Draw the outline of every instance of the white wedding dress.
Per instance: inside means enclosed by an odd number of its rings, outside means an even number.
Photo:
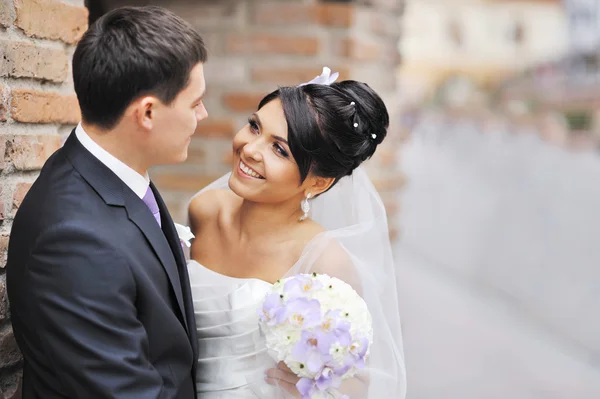
[[[319,234],[307,245],[300,257],[282,278],[305,273],[323,273],[342,279],[354,287],[364,299],[372,315],[374,336],[366,366],[359,377],[345,381],[336,393],[336,398],[346,393],[352,399],[403,399],[406,394],[406,380],[395,272],[384,206],[379,196],[364,171],[359,166],[351,176],[344,178],[328,192],[313,200],[311,218],[323,226],[327,231]],[[198,399],[286,399],[292,397],[282,389],[269,385],[264,381],[265,371],[277,365],[267,351],[264,338],[260,330],[257,310],[272,284],[259,279],[229,277],[213,271],[190,259],[188,266],[199,345],[197,380]],[[228,174],[201,191],[228,188]]]
[[[276,365],[274,360],[268,355],[263,336],[259,329],[257,310],[267,291],[271,288],[271,284],[259,279],[242,279],[221,275],[192,260],[188,262],[188,266],[197,328],[199,355],[196,380],[199,399],[277,398],[276,390],[264,382],[265,370]]]

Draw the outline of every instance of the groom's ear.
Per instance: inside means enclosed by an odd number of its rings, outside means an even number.
[[[147,130],[151,130],[153,126],[157,102],[157,98],[150,96],[144,96],[137,100],[135,106],[135,110],[134,114],[137,122],[140,126]]]
[[[316,177],[312,177],[311,187],[310,191],[313,197],[322,193],[326,191],[333,183],[335,179],[334,178],[330,178],[320,177],[314,176]]]

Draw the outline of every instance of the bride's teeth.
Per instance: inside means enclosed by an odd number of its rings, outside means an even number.
[[[240,160],[240,168],[248,175],[257,178],[262,178],[262,177],[252,170],[242,162]]]

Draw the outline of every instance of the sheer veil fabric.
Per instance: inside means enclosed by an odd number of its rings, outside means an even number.
[[[326,229],[310,241],[297,261],[282,278],[302,273],[324,273],[341,279],[352,285],[366,302],[373,318],[374,339],[366,366],[357,377],[344,382],[339,390],[339,396],[345,394],[354,399],[379,399],[383,398],[404,399],[406,395],[406,375],[396,281],[396,267],[393,259],[385,209],[381,199],[363,168],[359,167],[349,176],[342,178],[332,189],[312,200],[310,217]],[[228,189],[229,173],[211,184],[197,194],[213,189]],[[284,393],[271,391],[271,397],[290,397]],[[264,362],[248,367],[264,368]],[[221,278],[215,274],[215,280]],[[203,285],[211,284],[205,281]]]

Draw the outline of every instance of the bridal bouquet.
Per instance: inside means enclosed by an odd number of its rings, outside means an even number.
[[[266,346],[277,361],[283,361],[300,379],[296,386],[303,399],[326,398],[332,390],[340,387],[342,381],[353,377],[365,364],[373,337],[371,316],[365,302],[349,284],[324,274],[299,274],[276,282],[258,311],[261,325],[266,337]]]

